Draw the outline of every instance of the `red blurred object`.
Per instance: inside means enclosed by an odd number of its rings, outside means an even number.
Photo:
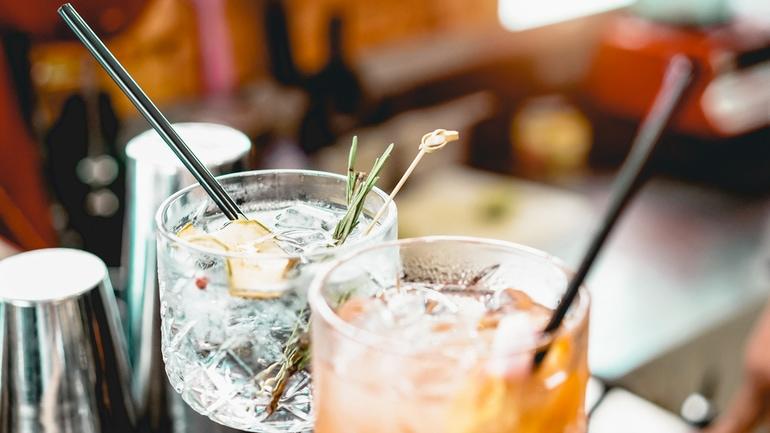
[[[0,234],[23,249],[35,249],[56,245],[56,235],[52,225],[46,191],[41,172],[39,150],[26,126],[16,103],[16,97],[5,56],[0,53],[0,141]],[[56,12],[62,0],[0,0],[0,26],[17,30],[28,34],[34,38],[48,38],[60,36],[71,37],[71,32],[62,33],[64,27]],[[77,0],[73,2],[81,13],[102,34],[114,33],[124,28],[139,12],[145,0]],[[4,47],[0,43],[0,52]]]
[[[64,38],[69,39],[73,36],[58,16],[57,8],[68,1],[64,0],[0,0],[0,25],[13,28],[38,38]],[[122,30],[134,20],[148,0],[70,0],[78,11],[101,36],[107,36]]]
[[[767,112],[770,96],[768,79],[770,67],[770,34],[743,27],[738,22],[713,28],[679,27],[627,15],[620,15],[610,25],[602,40],[586,82],[588,95],[599,108],[623,117],[639,119],[647,112],[660,85],[665,67],[673,54],[681,53],[689,56],[697,64],[698,76],[692,91],[687,97],[682,110],[673,126],[680,131],[702,137],[729,137],[763,127],[770,123],[770,116]]]

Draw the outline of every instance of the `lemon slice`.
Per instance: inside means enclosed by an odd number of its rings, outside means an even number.
[[[230,222],[218,231],[210,233],[232,249],[243,252],[257,252],[283,254],[284,252],[273,239],[271,231],[257,221],[253,220],[238,219]]]
[[[229,273],[228,278],[230,286],[229,291],[231,295],[245,298],[264,299],[271,299],[279,297],[290,288],[287,277],[289,273],[299,260],[293,258],[257,259],[230,258],[229,263]]]
[[[218,252],[229,252],[230,248],[225,244],[209,234],[204,233],[202,234],[192,234],[187,236],[183,238],[187,241],[198,246]]]
[[[299,260],[295,258],[279,257],[261,257],[255,256],[254,258],[244,257],[228,258],[228,277],[230,294],[239,297],[261,299],[270,299],[280,297],[290,286],[287,281],[289,272],[296,266]],[[253,220],[234,220],[218,231],[212,234],[216,239],[229,247],[232,252],[245,253],[285,255],[284,250],[278,245],[269,229],[257,221]]]
[[[196,227],[191,223],[189,223],[184,226],[176,233],[178,237],[197,246],[212,250],[216,252],[226,252],[230,251],[228,245],[215,237]]]
[[[251,258],[247,257],[231,257],[226,259],[226,270],[230,295],[246,298],[261,299],[270,299],[280,297],[290,286],[287,280],[289,272],[296,266],[299,260],[295,258],[279,257],[255,257]],[[256,220],[234,220],[214,233],[207,233],[191,224],[187,224],[177,232],[177,236],[189,242],[212,250],[225,252],[284,255],[284,251],[277,243],[269,229]]]
[[[206,233],[193,225],[192,223],[188,223],[180,229],[176,234],[179,237],[185,240],[190,240],[190,238],[198,236],[205,235]]]

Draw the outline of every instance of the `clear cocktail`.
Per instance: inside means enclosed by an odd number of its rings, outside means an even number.
[[[407,240],[369,247],[335,263],[326,274],[318,276],[311,289],[314,391],[317,433],[580,433],[586,430],[584,407],[585,390],[588,377],[587,346],[589,298],[583,290],[558,333],[550,338],[539,334],[566,287],[568,274],[557,260],[534,250],[504,242],[467,238],[436,237]],[[533,367],[534,352],[546,345],[550,347],[542,364]]]
[[[312,410],[309,375],[303,350],[307,350],[306,330],[309,313],[306,294],[308,285],[319,266],[353,247],[396,238],[396,210],[392,203],[369,235],[362,234],[371,218],[385,202],[386,195],[377,188],[368,195],[358,225],[342,246],[334,246],[331,233],[346,209],[346,177],[327,173],[291,170],[252,171],[221,177],[220,181],[252,221],[240,224],[230,224],[199,186],[190,187],[169,198],[158,212],[158,253],[162,327],[162,349],[169,381],[188,404],[200,413],[230,427],[257,432],[303,432],[312,428]]]

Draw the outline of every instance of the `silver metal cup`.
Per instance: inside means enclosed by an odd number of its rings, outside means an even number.
[[[43,249],[19,254],[0,261],[0,433],[133,433],[135,426],[133,405],[128,386],[128,366],[125,343],[113,291],[105,265],[98,257],[86,252],[68,249]]]
[[[168,400],[168,383],[163,367],[160,349],[160,326],[154,218],[159,205],[170,195],[195,181],[154,130],[149,130],[131,139],[126,145],[127,165],[127,212],[125,222],[123,264],[127,309],[127,333],[132,367],[132,388],[143,430],[149,431],[169,431],[173,422],[170,418],[176,418],[175,431],[183,431],[187,416],[171,416],[168,408],[176,406],[178,412],[183,409]],[[248,137],[235,129],[222,125],[207,123],[178,123],[173,126],[202,162],[215,174],[224,174],[240,167],[252,147]],[[173,399],[177,393],[170,392]]]

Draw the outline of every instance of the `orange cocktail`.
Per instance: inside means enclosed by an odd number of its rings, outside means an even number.
[[[309,296],[313,313],[313,372],[316,433],[574,433],[586,432],[584,403],[587,375],[588,295],[582,291],[557,335],[546,338],[539,333],[566,287],[568,275],[561,263],[545,254],[509,243],[471,238],[435,237],[401,241],[372,247],[341,261],[316,279]],[[534,351],[546,345],[550,348],[542,364],[533,368]]]

